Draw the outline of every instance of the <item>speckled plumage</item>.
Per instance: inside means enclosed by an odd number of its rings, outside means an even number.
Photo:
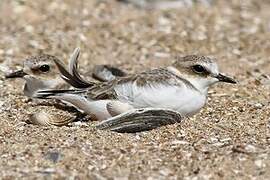
[[[69,86],[59,75],[58,70],[54,62],[56,60],[60,60],[56,57],[51,55],[45,54],[39,54],[41,55],[33,56],[26,58],[23,62],[23,69],[13,72],[10,73],[5,76],[8,78],[23,78],[25,81],[24,88],[23,86],[23,91],[25,95],[31,98],[34,96],[35,92],[39,90],[52,89],[56,89],[65,88]]]
[[[180,77],[176,75],[168,70],[164,68],[159,68],[161,69],[156,69],[136,74],[131,75],[124,77],[118,78],[109,82],[95,84],[94,86],[88,89],[87,93],[87,97],[88,97],[93,100],[110,99],[117,99],[117,95],[115,91],[115,86],[120,85],[127,83],[131,83],[134,84],[139,87],[149,87],[154,86],[160,84],[162,84],[170,86],[182,86],[184,81],[188,87],[196,89],[191,83]]]

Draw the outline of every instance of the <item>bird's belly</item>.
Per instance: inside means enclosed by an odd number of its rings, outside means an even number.
[[[174,110],[180,113],[185,116],[189,116],[194,114],[197,112],[204,106],[205,102],[205,98],[201,95],[197,93],[189,92],[190,93],[179,94],[175,93],[160,95],[155,96],[154,94],[146,98],[142,101],[138,99],[138,102],[136,99],[134,103],[135,108],[153,107],[160,108],[165,108]]]
[[[172,106],[172,109],[179,112],[183,115],[187,116],[191,116],[198,112],[205,104],[206,100],[206,96],[204,96],[198,93],[196,94],[194,93],[193,95],[191,94],[188,95],[188,94],[183,98],[183,102],[178,104],[177,103],[174,109]]]
[[[149,107],[160,108],[164,108],[171,109],[177,111],[183,115],[185,116],[189,116],[194,114],[200,110],[204,105],[206,100],[206,95],[200,93],[199,91],[185,87],[177,88],[179,87],[168,87],[164,86],[164,87],[149,88],[139,89],[133,89],[133,90],[129,97],[127,98],[130,104],[135,108],[144,108]]]

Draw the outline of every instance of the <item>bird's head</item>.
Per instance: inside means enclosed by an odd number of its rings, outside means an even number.
[[[41,54],[43,55],[33,56],[28,58],[24,60],[23,64],[23,68],[19,70],[12,72],[6,75],[6,78],[22,78],[26,76],[32,76],[38,79],[43,80],[48,80],[53,79],[58,72],[58,70],[54,62],[54,59],[58,59],[54,56],[45,54]]]
[[[214,59],[206,56],[193,55],[189,55],[187,56],[181,57],[176,60],[169,68],[172,72],[173,70],[176,75],[183,77],[193,84],[196,88],[201,89],[208,89],[208,87],[218,82],[233,83],[235,85],[236,81],[230,77],[224,75],[224,74],[220,73],[218,66]]]

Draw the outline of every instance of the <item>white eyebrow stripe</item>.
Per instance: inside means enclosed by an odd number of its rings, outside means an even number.
[[[219,72],[218,67],[216,63],[210,63],[202,62],[201,65],[207,69],[211,74],[219,74]]]

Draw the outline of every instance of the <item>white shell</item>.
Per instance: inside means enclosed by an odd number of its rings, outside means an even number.
[[[42,126],[48,126],[52,125],[57,126],[64,126],[69,124],[69,123],[74,121],[75,117],[65,111],[59,109],[55,109],[55,107],[51,107],[51,108],[46,107],[46,109],[31,113],[29,117],[29,123]]]

